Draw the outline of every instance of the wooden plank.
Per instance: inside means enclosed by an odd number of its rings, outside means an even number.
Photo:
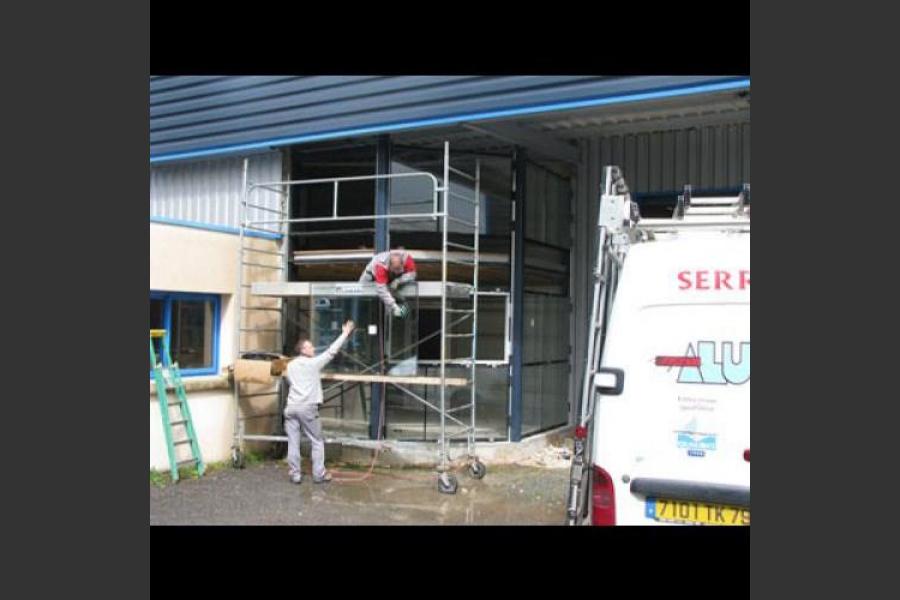
[[[393,383],[411,385],[441,385],[441,377],[413,376],[371,375],[340,373],[323,373],[320,379],[325,380],[355,382],[386,383]],[[457,386],[462,387],[468,385],[468,380],[464,378],[455,378],[447,377],[445,380],[447,386]]]

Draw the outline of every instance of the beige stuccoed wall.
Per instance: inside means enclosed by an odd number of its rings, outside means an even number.
[[[192,228],[154,223],[150,223],[150,289],[157,290],[186,291],[227,294],[233,294],[237,285],[237,267],[239,240],[238,235],[208,231]]]
[[[223,389],[209,392],[188,392],[187,396],[194,426],[199,441],[202,458],[206,463],[229,460],[230,454],[234,414],[231,390]],[[151,396],[150,409],[150,469],[168,471],[169,465],[158,402],[155,396]],[[176,446],[177,459],[181,460],[190,457],[188,445]],[[173,429],[175,439],[182,439],[182,428],[176,425]],[[174,392],[169,394],[170,402],[174,401]],[[171,414],[177,413],[177,409],[172,409]]]
[[[235,309],[234,294],[237,288],[239,236],[193,228],[154,223],[150,223],[150,289],[157,291],[190,292],[220,294],[222,299],[219,335],[219,365],[222,374],[232,362],[234,353]],[[204,462],[230,460],[234,421],[233,394],[223,374],[217,376],[185,378],[188,401]],[[167,471],[169,466],[157,396],[150,393],[150,468]],[[241,409],[246,414],[270,413],[276,399],[261,396]],[[245,336],[244,347],[274,347],[274,334],[249,334],[258,338]],[[256,282],[279,278],[279,272],[271,269],[249,268],[243,274]],[[278,241],[245,237],[245,246],[274,252],[278,250]],[[271,433],[274,421],[264,418],[247,422],[247,432]],[[264,328],[273,327],[276,322],[270,313],[255,315],[250,326]],[[278,257],[256,253],[250,261],[265,264],[277,264]],[[277,300],[253,298],[253,304],[260,306],[277,306]],[[187,446],[176,447],[179,459],[189,457]],[[182,437],[180,428],[174,430],[176,440]],[[173,408],[170,412],[174,419],[178,411]],[[174,398],[174,391],[169,391],[170,403]]]

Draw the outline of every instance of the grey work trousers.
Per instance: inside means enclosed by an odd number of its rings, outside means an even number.
[[[319,479],[325,475],[324,456],[324,442],[318,408],[318,404],[311,402],[299,404],[289,404],[284,411],[286,433],[288,438],[288,451],[287,458],[289,466],[289,473],[291,477],[301,474],[300,435],[302,431],[310,439],[311,448],[312,471],[314,479]]]

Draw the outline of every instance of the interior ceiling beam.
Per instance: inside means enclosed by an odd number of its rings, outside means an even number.
[[[490,136],[510,144],[523,146],[535,155],[572,164],[578,164],[578,152],[576,147],[565,142],[555,139],[549,135],[508,122],[496,122],[492,123],[480,123],[476,125],[469,123],[461,124],[464,128]]]

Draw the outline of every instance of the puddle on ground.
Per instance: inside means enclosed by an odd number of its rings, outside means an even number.
[[[376,470],[370,478],[360,482],[334,481],[324,485],[316,485],[307,480],[298,487],[288,481],[286,465],[274,464],[251,467],[240,471],[222,471],[211,477],[161,489],[151,489],[151,524],[254,524],[317,525],[340,524],[348,525],[497,524],[562,524],[565,513],[564,502],[568,473],[560,470],[525,467],[491,467],[483,480],[475,480],[462,473],[457,475],[459,489],[456,495],[439,494],[436,475],[432,470],[408,469]]]

